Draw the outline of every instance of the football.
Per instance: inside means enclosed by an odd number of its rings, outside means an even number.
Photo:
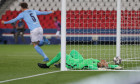
[[[114,60],[113,60],[116,65],[120,65],[121,63],[121,58],[119,57],[114,57]]]

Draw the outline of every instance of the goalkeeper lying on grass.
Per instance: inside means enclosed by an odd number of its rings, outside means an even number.
[[[69,55],[67,53],[66,58],[66,67],[69,69],[75,69],[82,70],[80,69],[89,70],[99,70],[99,68],[115,69],[120,69],[122,68],[117,65],[111,65],[109,64],[104,60],[99,61],[99,60],[91,58],[89,59],[84,59],[81,54],[77,51],[76,50],[72,50]],[[61,59],[61,53],[59,52],[51,61],[45,64],[38,63],[38,66],[41,68],[48,68],[53,64],[57,62]],[[57,67],[60,67],[60,64],[56,64]]]

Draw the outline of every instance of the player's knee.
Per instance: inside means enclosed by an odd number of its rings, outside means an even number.
[[[35,48],[36,45],[33,41],[32,43]]]
[[[32,43],[34,47],[39,44],[37,43],[39,42],[32,42]]]

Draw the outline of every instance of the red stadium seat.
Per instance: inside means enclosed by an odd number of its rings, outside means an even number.
[[[84,24],[82,23],[84,23],[84,19],[80,19],[80,23]]]
[[[105,23],[105,29],[111,28],[110,27],[110,26],[109,22],[107,23]]]
[[[75,25],[73,24],[75,23],[71,23],[70,26],[70,28],[74,28]]]
[[[80,11],[79,10],[75,10],[74,13],[75,15],[79,14]]]
[[[78,14],[74,16],[76,17],[74,18],[78,18],[76,19],[80,18],[80,14]]]
[[[80,19],[83,19],[84,15],[82,14],[80,14]]]
[[[75,28],[79,28],[80,26],[80,24],[79,23],[75,23]]]
[[[67,13],[67,18],[70,18],[71,14]]]
[[[80,23],[80,28],[84,28],[84,24],[82,23]]]
[[[71,14],[70,18],[73,19],[75,18],[75,15],[73,14]]]
[[[85,28],[83,27],[88,28],[97,28],[101,29],[99,28],[111,29],[115,29],[116,27],[117,15],[117,11],[115,10],[110,11],[108,10],[104,11],[102,10],[96,11],[98,10],[79,10],[81,11],[77,10],[70,10],[68,11],[67,12],[67,27],[70,28],[70,27],[73,28]],[[124,10],[126,11],[122,11],[121,10],[122,14],[121,20],[123,24],[121,24],[122,28],[127,29],[127,28],[131,29],[132,28],[136,29],[140,28],[140,18],[135,18],[140,16],[140,11],[132,11]],[[41,25],[45,28],[55,28],[54,22],[53,20],[54,16],[55,18],[56,16],[61,23],[61,11],[55,11],[55,13],[54,14],[50,14],[45,16],[43,15],[37,17],[39,18]],[[7,10],[5,14],[6,15],[3,15],[1,20],[5,20],[7,21],[16,17],[21,11],[13,11]],[[12,28],[12,26],[8,24],[9,25],[4,25],[0,24],[0,27],[3,28]],[[26,24],[26,28],[28,28],[27,26]]]
[[[65,22],[70,23],[70,19],[69,18],[65,20],[67,21]]]
[[[72,23],[75,23],[75,19],[70,19],[71,24]]]
[[[79,19],[75,19],[75,23],[80,23],[80,20]]]
[[[96,26],[99,30],[100,28],[100,24],[96,24]]]
[[[101,28],[104,29],[105,27],[105,23],[101,23]]]
[[[91,10],[87,10],[87,13],[88,15],[92,15],[92,11]]]
[[[84,28],[87,28],[88,26],[85,22],[84,24]]]
[[[81,9],[80,14],[84,14],[84,10],[82,10]]]
[[[6,28],[6,26],[2,24],[0,27],[2,28]]]
[[[87,23],[93,23],[93,19],[88,19]]]
[[[85,19],[89,18],[88,17],[88,15],[86,14],[82,17]]]
[[[93,22],[97,22],[97,19],[95,18],[94,17]]]
[[[93,28],[97,28],[97,23],[94,23],[92,24]]]
[[[89,23],[88,26],[88,28],[93,28],[93,24],[91,23]]]
[[[68,28],[70,28],[70,23],[67,23],[66,26]]]

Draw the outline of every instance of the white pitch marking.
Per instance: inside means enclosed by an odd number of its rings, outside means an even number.
[[[1,81],[0,82],[1,83],[9,82],[12,81],[24,79],[35,77],[44,75],[49,74],[60,72],[62,71],[52,71],[54,72],[50,72],[39,74],[34,75],[30,76],[23,77],[19,78],[12,79]]]

